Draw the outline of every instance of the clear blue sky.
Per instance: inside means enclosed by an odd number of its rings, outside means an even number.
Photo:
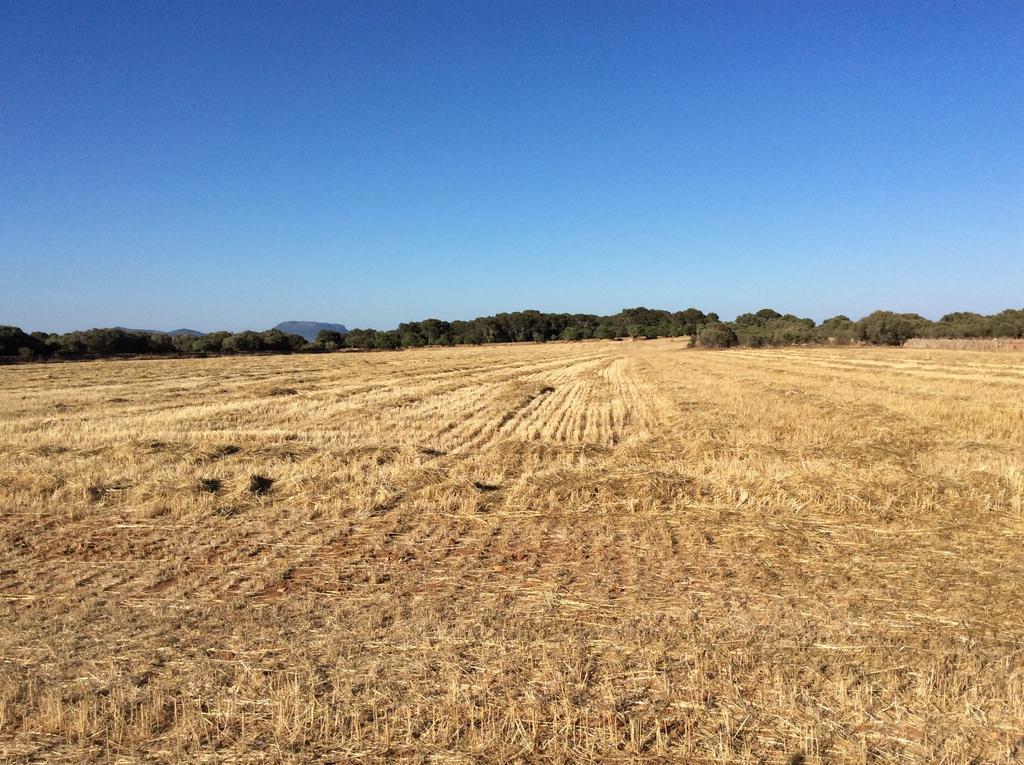
[[[52,331],[117,324],[158,328],[261,329],[290,318],[384,328],[430,316],[452,319],[526,308],[604,313],[635,305],[716,310],[724,317],[767,306],[820,319],[882,307],[936,316],[955,309],[984,311],[1024,306],[1024,3],[790,2],[377,2],[56,2],[6,0],[0,10],[0,322]]]

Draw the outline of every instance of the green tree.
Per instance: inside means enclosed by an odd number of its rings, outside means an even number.
[[[224,331],[218,331],[195,338],[192,342],[193,351],[199,353],[208,353],[217,354],[225,352],[224,343],[232,336],[231,333]]]
[[[314,344],[324,350],[328,350],[332,351],[343,347],[344,341],[344,335],[338,331],[332,330],[320,330],[315,339]]]
[[[611,321],[602,321],[597,327],[594,333],[594,337],[600,339],[614,339],[622,337],[622,333],[618,329]]]
[[[223,352],[235,354],[240,353],[253,353],[263,350],[263,340],[259,332],[248,331],[245,331],[233,334],[224,339],[222,347]]]
[[[18,327],[12,326],[0,326],[0,356],[11,357],[18,357],[25,360],[29,360],[50,355],[50,350],[44,336],[39,338],[38,333],[28,334]]]
[[[855,341],[858,336],[858,328],[856,323],[844,315],[838,315],[823,321],[816,331],[817,339],[821,342],[833,342],[839,344],[847,344]]]
[[[698,331],[698,340],[700,347],[709,348],[725,348],[732,347],[738,344],[738,339],[734,330],[724,323],[718,322],[716,323],[706,324]]]
[[[585,333],[584,329],[578,326],[573,325],[569,326],[562,330],[561,337],[563,340],[574,341],[578,341],[585,338]]]
[[[922,335],[930,324],[928,320],[916,314],[898,313],[887,311],[875,311],[858,322],[860,338],[870,343],[880,345],[900,345],[908,339]]]

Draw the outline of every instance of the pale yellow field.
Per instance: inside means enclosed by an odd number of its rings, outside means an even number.
[[[677,340],[510,346],[368,354],[32,365],[0,368],[0,762],[712,762],[716,763],[1009,762],[1024,760],[1024,357],[1018,354],[890,349],[688,350]],[[251,473],[275,479],[264,496],[248,491]]]

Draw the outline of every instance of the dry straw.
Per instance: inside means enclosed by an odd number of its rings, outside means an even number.
[[[1024,742],[1024,555],[1024,370],[1017,355],[871,348],[709,352],[686,350],[680,341],[417,350],[402,353],[34,365],[0,368],[0,758],[12,762],[425,762],[952,763],[1021,761]]]

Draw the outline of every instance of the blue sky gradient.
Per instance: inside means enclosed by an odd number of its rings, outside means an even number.
[[[383,328],[430,316],[453,319],[526,308],[607,314],[635,304],[678,310],[692,305],[727,316],[767,306],[820,319],[883,307],[927,314],[1024,306],[1024,3],[724,2],[302,2],[16,2],[0,4],[0,322],[52,331],[118,324],[158,328],[261,329],[290,318]]]

